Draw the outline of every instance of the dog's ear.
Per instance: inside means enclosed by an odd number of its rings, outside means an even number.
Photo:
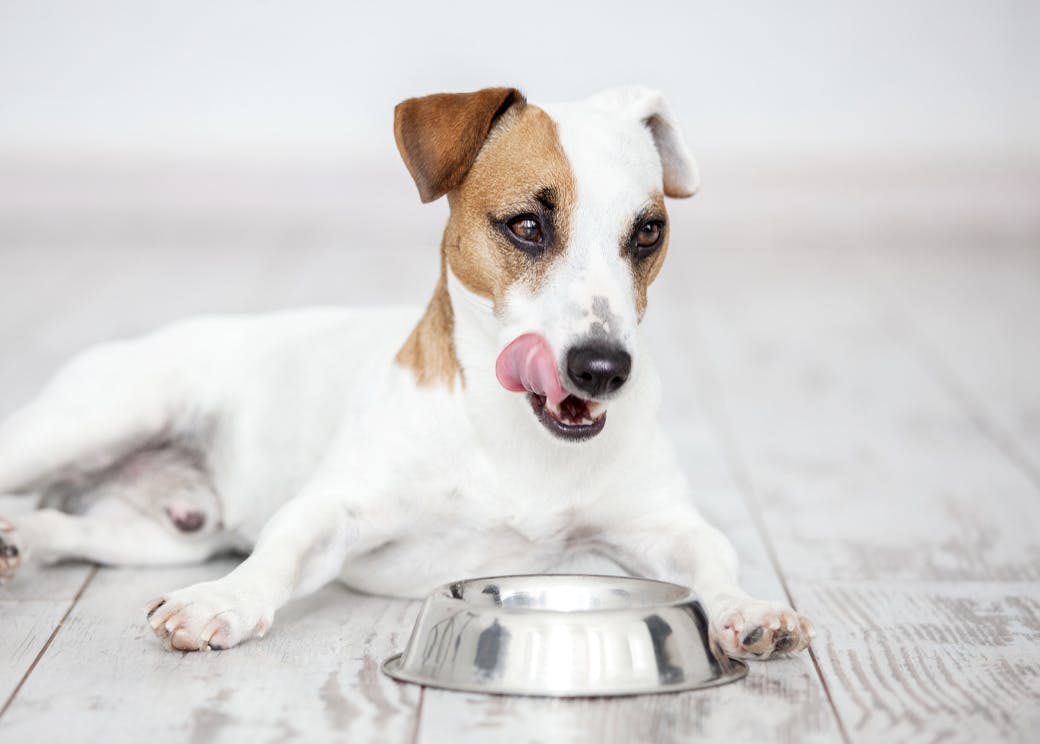
[[[650,130],[662,163],[664,192],[667,197],[680,198],[693,196],[699,186],[699,174],[697,165],[688,147],[669,104],[661,92],[637,86],[608,89],[592,97],[588,100],[601,108],[637,118]]]
[[[492,128],[499,117],[512,107],[525,105],[526,101],[516,88],[485,88],[471,93],[437,94],[405,100],[396,106],[394,128],[397,147],[418,188],[423,203],[433,201],[459,185],[472,165]]]

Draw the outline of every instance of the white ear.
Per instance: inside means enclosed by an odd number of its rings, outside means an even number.
[[[630,86],[607,89],[589,98],[590,103],[605,110],[619,112],[640,120],[649,128],[662,162],[664,191],[667,196],[677,198],[693,196],[699,186],[698,167],[687,145],[669,104],[661,92],[637,86]]]

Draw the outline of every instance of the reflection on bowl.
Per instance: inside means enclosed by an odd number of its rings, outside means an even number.
[[[669,583],[624,577],[577,575],[530,575],[474,579],[443,585],[428,596],[420,612],[405,651],[384,661],[383,671],[397,680],[453,690],[502,694],[557,696],[599,696],[644,694],[694,689],[735,681],[746,675],[746,666],[723,655],[709,640],[706,617],[691,590]]]

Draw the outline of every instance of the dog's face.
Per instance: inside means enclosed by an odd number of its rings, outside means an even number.
[[[475,93],[412,99],[398,106],[396,128],[399,146],[425,201],[447,192],[451,211],[443,247],[447,268],[465,290],[491,301],[500,348],[495,372],[506,389],[526,393],[527,404],[545,428],[561,439],[584,441],[602,431],[609,402],[626,391],[626,382],[638,372],[637,326],[646,310],[648,287],[661,269],[668,245],[668,222],[664,196],[690,196],[696,188],[696,168],[660,94],[640,89],[611,90],[581,102],[541,107],[527,104],[514,89],[490,89]]]

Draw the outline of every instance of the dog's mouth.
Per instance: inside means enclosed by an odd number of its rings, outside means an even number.
[[[599,402],[581,399],[573,395],[568,395],[558,405],[554,405],[546,396],[531,392],[526,395],[534,413],[543,426],[553,434],[563,439],[573,441],[583,441],[594,437],[603,430],[606,418],[606,407]]]
[[[596,401],[583,399],[570,393],[562,386],[557,369],[556,358],[544,337],[531,332],[520,336],[506,346],[496,361],[496,376],[503,387],[512,392],[525,392],[535,415],[546,429],[561,439],[578,442],[592,438],[605,428],[606,406]]]

